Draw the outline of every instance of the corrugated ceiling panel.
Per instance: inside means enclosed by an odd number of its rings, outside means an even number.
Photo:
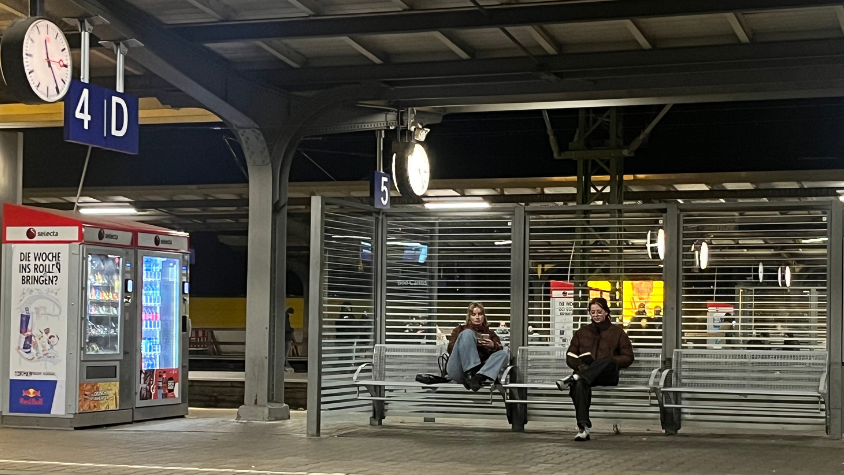
[[[236,43],[225,43],[211,44],[205,45],[210,49],[231,61],[236,62],[247,62],[270,61],[277,60],[277,58],[265,50],[253,43],[249,42],[240,42]]]

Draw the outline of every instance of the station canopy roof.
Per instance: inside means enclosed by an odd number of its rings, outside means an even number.
[[[844,191],[844,170],[822,170],[818,171],[740,172],[679,174],[625,175],[625,203],[656,202],[711,203],[720,202],[812,201],[838,199]],[[248,223],[248,186],[244,184],[85,188],[80,199],[81,206],[111,204],[129,205],[140,212],[132,218],[179,231],[245,231]],[[546,177],[541,178],[467,179],[432,180],[426,195],[433,199],[458,200],[464,197],[479,197],[491,203],[522,203],[532,206],[556,204],[573,205],[575,201],[576,177]],[[303,182],[289,184],[291,218],[305,222],[298,214],[307,211],[311,196],[319,195],[367,203],[371,185],[367,182]],[[77,189],[30,189],[24,189],[24,204],[55,209],[72,209]],[[409,203],[394,192],[393,205],[400,206]],[[597,185],[605,182],[607,177],[595,177]]]
[[[390,87],[386,95],[367,105],[413,107],[439,113],[549,108],[844,96],[844,4],[829,0],[606,0],[602,1],[506,0],[53,0],[46,2],[46,14],[60,23],[78,49],[79,37],[71,23],[59,20],[99,13],[113,22],[94,29],[99,40],[115,40],[126,36],[116,25],[133,25],[142,43],[149,34],[170,39],[169,60],[189,51],[184,45],[202,48],[203,55],[183,55],[184,62],[171,65],[188,72],[215,65],[215,72],[197,80],[213,89],[213,82],[233,78],[303,97],[342,84],[379,83]],[[127,61],[127,92],[151,99],[148,106],[156,110],[187,110],[184,121],[217,120],[215,116],[191,109],[200,106],[199,102],[152,72],[151,55],[130,52]],[[92,81],[113,85],[114,53],[97,45],[92,54]],[[27,12],[26,0],[0,0],[0,32]],[[0,127],[25,126],[45,119],[0,105]],[[0,104],[15,101],[0,85]]]

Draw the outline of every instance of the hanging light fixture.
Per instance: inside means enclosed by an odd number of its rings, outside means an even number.
[[[663,228],[661,228],[655,233],[649,230],[647,236],[646,248],[649,259],[654,259],[652,249],[656,247],[657,255],[660,260],[664,260],[665,254],[665,232]]]
[[[764,276],[764,266],[762,262],[759,262],[758,266],[751,268],[751,280],[758,280],[759,283],[763,282]]]
[[[695,242],[692,248],[695,256],[695,260],[696,268],[702,270],[706,270],[709,264],[710,250],[708,241],[703,240],[699,240]]]
[[[783,287],[790,288],[791,284],[792,276],[790,266],[786,265],[787,266],[782,266],[778,268],[778,286]]]

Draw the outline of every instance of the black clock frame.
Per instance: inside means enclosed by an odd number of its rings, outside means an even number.
[[[15,22],[5,31],[0,42],[0,72],[8,89],[16,99],[25,104],[39,104],[52,103],[43,99],[33,91],[26,74],[26,69],[23,62],[23,48],[26,34],[32,24],[40,20],[51,21],[44,17],[28,17]]]
[[[423,146],[415,142],[394,142],[392,148],[394,155],[394,168],[393,166],[394,175],[393,180],[402,197],[419,197],[413,190],[409,180],[408,171],[408,159],[414,148],[417,144]]]

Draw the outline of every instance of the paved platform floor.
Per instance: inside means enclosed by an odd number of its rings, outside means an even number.
[[[619,435],[598,429],[592,442],[574,443],[571,428],[531,423],[525,433],[512,433],[504,423],[463,420],[444,420],[429,424],[418,420],[389,419],[383,427],[371,427],[362,419],[325,423],[322,439],[305,437],[305,412],[294,412],[291,420],[268,424],[235,422],[233,410],[193,410],[188,418],[149,422],[127,426],[73,431],[0,429],[0,474],[23,474],[86,473],[128,475],[157,474],[316,474],[321,473],[382,475],[401,474],[467,474],[676,475],[844,474],[844,442],[822,438],[769,433],[763,435],[687,433],[668,438],[655,430],[632,429]]]

